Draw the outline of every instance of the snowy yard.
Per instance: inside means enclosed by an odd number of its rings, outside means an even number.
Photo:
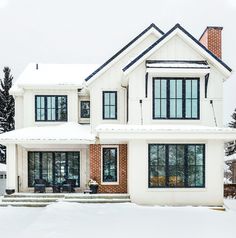
[[[107,237],[116,238],[134,238],[160,237],[163,238],[167,237],[196,238],[214,238],[223,237],[230,238],[236,237],[235,226],[236,222],[236,200],[229,201],[228,205],[233,206],[235,210],[231,210],[226,212],[209,210],[208,208],[178,207],[154,207],[140,206],[133,204],[106,204],[102,205],[92,204],[60,203],[56,203],[44,208],[13,208],[15,207],[0,208],[0,215],[1,219],[0,226],[0,237],[35,238],[55,238],[84,237],[88,238],[92,237],[101,238]]]

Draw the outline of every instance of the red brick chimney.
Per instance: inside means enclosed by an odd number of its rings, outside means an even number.
[[[222,57],[222,33],[223,27],[208,26],[203,33],[199,40],[203,45],[207,48],[215,55],[219,58],[221,59]]]

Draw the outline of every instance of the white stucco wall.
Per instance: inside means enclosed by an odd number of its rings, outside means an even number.
[[[75,89],[71,90],[59,90],[53,89],[49,90],[30,89],[25,90],[23,97],[23,109],[21,113],[23,113],[23,117],[17,118],[19,120],[18,124],[24,126],[22,127],[38,126],[51,125],[55,125],[60,123],[62,122],[36,122],[35,119],[35,96],[38,95],[66,95],[68,100],[67,107],[68,118],[68,122],[78,122],[78,95],[76,87]],[[20,110],[17,106],[19,105],[17,103],[16,110]],[[20,122],[20,120],[23,120],[23,123]]]
[[[128,191],[131,196],[131,200],[136,203],[141,204],[175,205],[209,205],[215,206],[224,204],[223,203],[223,141],[216,141],[212,140],[206,141],[180,141],[176,140],[170,141],[157,140],[153,141],[133,140],[128,143]],[[205,188],[148,188],[148,143],[203,143],[206,145],[205,176]]]
[[[151,34],[143,41],[135,47],[104,73],[93,82],[89,87],[90,92],[91,112],[91,120],[90,120],[93,130],[94,130],[97,125],[102,124],[125,124],[127,119],[126,110],[126,89],[122,87],[122,76],[123,78],[122,68],[135,56],[156,40],[158,37],[153,34]],[[113,90],[118,92],[117,96],[118,100],[118,116],[117,120],[102,120],[102,91],[110,91],[114,91]]]

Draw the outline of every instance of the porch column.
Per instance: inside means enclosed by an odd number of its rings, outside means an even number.
[[[6,146],[6,156],[7,174],[7,180],[6,189],[10,189],[15,191],[16,193],[17,191],[17,166],[16,149],[16,145],[14,144],[10,144]]]

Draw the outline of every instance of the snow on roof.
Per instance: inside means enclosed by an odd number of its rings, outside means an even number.
[[[159,125],[135,125],[119,124],[113,125],[115,124],[102,124],[104,125],[100,125],[95,129],[99,132],[166,132],[164,133],[173,132],[187,132],[192,133],[196,132],[197,133],[201,132],[212,133],[210,132],[217,133],[234,133],[236,136],[236,129],[231,128],[217,127],[212,127],[197,125],[181,125],[175,124],[169,125],[171,124]]]
[[[75,86],[82,87],[84,80],[91,72],[99,66],[96,64],[38,64],[38,69],[36,69],[36,64],[30,63],[19,77],[15,83],[13,87],[12,91],[19,91],[21,88],[33,86],[45,87],[50,86]]]
[[[207,62],[205,61],[181,61],[159,60],[148,60],[150,61],[146,61],[146,67],[149,68],[186,68],[203,69],[208,69],[210,68]]]
[[[93,143],[95,140],[95,135],[91,134],[91,129],[89,125],[82,125],[75,123],[71,122],[68,122],[58,125],[51,126],[33,127],[24,128],[4,133],[0,135],[0,142],[4,144],[11,143],[38,143],[48,141],[46,142],[58,143],[62,142],[63,143],[70,142],[74,141],[82,143]]]
[[[6,171],[6,164],[0,163],[0,171]]]

